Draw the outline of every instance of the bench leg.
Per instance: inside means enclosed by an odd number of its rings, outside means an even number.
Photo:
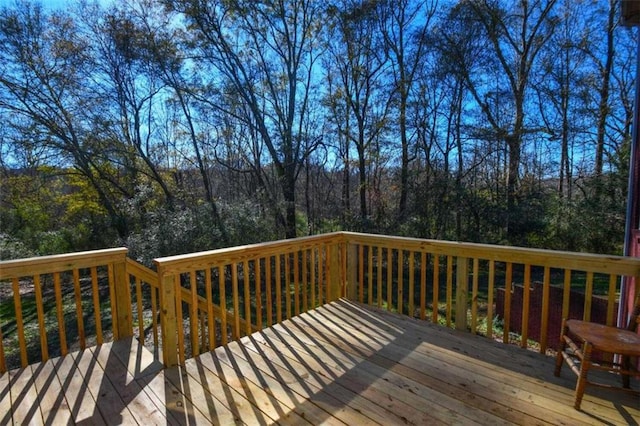
[[[621,364],[622,366],[622,370],[627,371],[625,372],[630,372],[631,368],[631,360],[629,356],[622,356],[622,360]],[[631,375],[629,374],[621,374],[622,378],[622,380],[623,388],[628,389],[630,389],[630,381]]]
[[[580,410],[581,403],[586,386],[588,382],[587,375],[588,377],[588,371],[591,365],[591,353],[592,349],[591,345],[586,341],[583,346],[583,355],[581,360],[580,369],[580,373],[576,385],[574,408]]]
[[[564,362],[563,352],[565,351],[567,345],[564,337],[567,333],[567,329],[565,325],[565,320],[563,320],[562,325],[562,329],[560,337],[560,346],[557,353],[556,358],[554,374],[558,378],[560,375],[561,369]]]

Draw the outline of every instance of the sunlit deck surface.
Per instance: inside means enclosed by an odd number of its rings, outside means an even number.
[[[637,424],[640,420],[640,399],[630,394],[589,388],[579,412],[572,408],[575,377],[566,369],[560,379],[553,376],[553,359],[533,352],[345,301],[340,300],[188,361],[184,368],[164,369],[151,353],[130,339],[95,347],[0,376],[0,424],[21,424],[30,421],[34,424],[266,424],[469,424]]]

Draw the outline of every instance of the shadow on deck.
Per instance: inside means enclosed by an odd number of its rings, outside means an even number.
[[[589,388],[580,411],[572,409],[575,377],[566,370],[560,378],[553,377],[553,359],[536,353],[343,300],[339,300],[190,360],[183,367],[164,369],[155,356],[132,340],[123,340],[33,365],[0,376],[0,424],[31,422],[37,424],[273,424],[492,424],[638,424],[640,417],[640,401],[633,395]]]

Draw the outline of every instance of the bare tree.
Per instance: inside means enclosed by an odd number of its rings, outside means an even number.
[[[538,109],[545,133],[549,135],[551,142],[560,144],[560,151],[557,189],[559,198],[570,203],[573,197],[574,151],[578,140],[583,139],[587,131],[585,121],[579,110],[584,108],[581,95],[581,88],[586,82],[589,70],[585,65],[588,61],[588,56],[583,50],[590,36],[586,20],[578,19],[585,10],[585,6],[570,0],[564,0],[558,7],[558,13],[562,18],[559,22],[555,33],[550,41],[541,52],[541,64],[533,82],[538,100]]]
[[[374,1],[359,2],[347,0],[329,8],[329,13],[332,18],[329,37],[329,78],[334,82],[329,86],[332,92],[328,94],[332,114],[341,114],[333,118],[337,124],[342,120],[345,124],[338,124],[339,138],[345,137],[341,154],[346,158],[345,167],[349,168],[350,146],[352,142],[357,153],[358,187],[360,210],[360,219],[364,223],[370,215],[367,199],[370,183],[368,172],[368,165],[379,153],[374,144],[385,129],[393,91],[383,89],[384,74],[389,64],[387,50],[378,28],[378,13],[382,3]],[[346,170],[346,179],[350,176]],[[348,180],[343,184],[348,186]]]
[[[603,170],[603,162],[605,146],[605,142],[606,124],[610,109],[609,98],[614,51],[614,32],[617,25],[616,15],[618,17],[619,0],[613,0],[609,2],[606,29],[606,49],[604,53],[604,64],[597,54],[593,57],[598,65],[600,77],[599,86],[598,118],[595,163],[594,167],[596,176],[601,177]]]
[[[396,102],[397,118],[401,149],[400,178],[400,192],[398,206],[398,218],[401,222],[406,215],[409,186],[409,166],[413,156],[410,152],[412,145],[408,119],[408,113],[410,97],[416,80],[416,76],[425,57],[428,40],[427,34],[438,6],[435,0],[425,1],[399,0],[389,2],[380,8],[381,29],[391,62]]]
[[[121,197],[130,197],[134,191],[130,181],[121,177],[112,165],[110,157],[114,152],[108,139],[94,132],[92,124],[101,114],[103,103],[99,96],[93,95],[87,86],[93,82],[92,63],[89,56],[90,46],[71,16],[60,13],[46,15],[39,6],[24,1],[18,8],[0,10],[0,71],[0,108],[12,114],[18,120],[4,125],[20,125],[25,119],[47,136],[42,140],[61,157],[61,164],[74,169],[88,180],[97,193],[101,204],[108,213],[113,225],[121,238],[128,234],[128,224],[119,204]]]
[[[181,55],[176,41],[181,39],[177,32],[167,31],[168,23],[163,27],[157,28],[150,27],[154,22],[144,21],[147,38],[147,47],[150,60],[164,83],[171,91],[171,97],[167,102],[175,108],[179,117],[173,122],[180,130],[185,139],[194,164],[200,176],[205,200],[210,209],[212,217],[219,232],[223,244],[228,244],[230,240],[216,201],[216,195],[210,171],[214,155],[206,156],[206,137],[207,120],[202,114],[198,114],[197,107],[199,103],[197,94],[201,92],[201,88],[196,84],[192,83],[186,75],[189,71],[185,59]]]
[[[304,133],[304,120],[308,113],[316,56],[318,30],[321,22],[319,4],[315,1],[301,1],[289,2],[284,0],[246,1],[215,1],[207,3],[189,0],[177,0],[163,2],[173,9],[181,12],[189,23],[193,42],[197,48],[197,63],[206,63],[215,73],[208,78],[211,85],[219,86],[222,80],[232,88],[234,96],[246,103],[249,117],[236,117],[255,130],[264,144],[278,177],[284,203],[284,213],[277,214],[288,238],[296,237],[296,181],[305,159],[314,146],[306,143],[309,139]],[[209,106],[218,109],[215,99],[209,99]]]
[[[480,68],[463,70],[467,86],[495,135],[496,139],[504,141],[508,152],[506,203],[504,218],[504,226],[507,237],[511,236],[510,217],[515,211],[519,181],[522,145],[526,135],[534,131],[526,121],[527,96],[531,88],[531,77],[540,52],[554,32],[557,21],[552,12],[556,0],[544,0],[508,2],[499,0],[462,1],[450,16],[466,21],[469,28],[478,27],[487,41],[486,45],[499,70],[496,81],[488,81],[487,69]],[[499,116],[506,113],[504,107],[496,109],[495,105],[498,98],[509,103],[508,116]],[[492,90],[493,83],[500,86]]]
[[[173,207],[175,196],[159,167],[157,138],[154,134],[162,117],[157,117],[161,109],[157,107],[167,96],[165,84],[155,70],[147,52],[147,34],[137,21],[142,13],[132,4],[128,4],[126,10],[114,8],[103,13],[89,14],[83,17],[90,28],[93,45],[92,58],[96,92],[102,97],[105,107],[100,115],[94,122],[95,126],[112,141],[114,148],[120,148],[120,159],[122,167],[132,174],[143,173],[159,186],[169,209]]]

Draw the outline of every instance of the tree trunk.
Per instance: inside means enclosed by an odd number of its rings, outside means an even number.
[[[297,237],[296,222],[295,184],[295,168],[290,166],[285,168],[282,182],[283,194],[285,205],[285,237],[288,239]]]
[[[363,223],[366,219],[368,215],[367,202],[366,198],[367,192],[367,182],[366,163],[364,147],[364,141],[361,141],[358,147],[358,152],[359,156],[358,161],[359,169],[359,187],[360,209],[360,216]],[[361,138],[363,135],[361,132]]]
[[[607,28],[607,49],[605,63],[602,71],[600,89],[600,97],[598,111],[598,118],[595,165],[594,166],[594,171],[597,178],[601,177],[603,170],[604,154],[604,150],[606,131],[606,123],[609,113],[609,90],[613,63],[614,45],[614,34],[616,9],[615,4],[610,4],[609,9]],[[600,192],[600,185],[596,185],[597,191]]]

